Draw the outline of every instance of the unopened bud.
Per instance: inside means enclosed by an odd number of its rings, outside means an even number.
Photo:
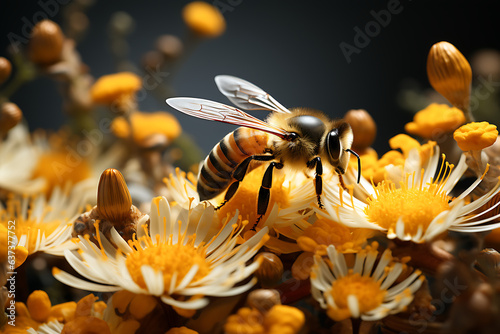
[[[362,109],[352,109],[347,112],[344,116],[344,120],[349,123],[353,132],[353,141],[352,146],[354,150],[362,151],[366,149],[372,145],[375,139],[377,130],[376,124],[370,114],[366,110]]]
[[[430,83],[434,89],[442,95],[455,106],[463,111],[468,121],[470,121],[469,108],[472,77],[472,72],[471,67],[467,60],[454,45],[447,42],[439,42],[432,46],[427,59],[427,72]]]
[[[0,134],[4,134],[6,133],[20,122],[23,116],[22,112],[18,106],[15,103],[7,102],[2,104],[0,111]]]
[[[167,60],[174,59],[179,57],[183,51],[183,46],[182,42],[178,37],[171,35],[163,35],[158,38],[156,42],[156,48]]]
[[[32,62],[42,66],[51,65],[60,60],[64,40],[64,36],[61,29],[58,24],[50,20],[42,20],[35,25],[32,31],[29,46],[29,56]]]
[[[255,274],[262,286],[267,287],[271,287],[279,283],[282,278],[284,269],[283,264],[279,257],[272,253],[266,252],[257,254],[256,260],[262,259],[262,261],[260,265]]]
[[[263,314],[270,310],[273,306],[281,304],[280,294],[277,290],[271,289],[258,289],[253,291],[249,294],[247,298],[247,302],[249,306],[256,309]]]
[[[117,169],[109,168],[103,172],[100,178],[97,195],[97,211],[101,216],[111,222],[117,222],[126,218],[130,213],[132,202],[131,196],[123,176]]]
[[[10,76],[12,70],[12,66],[9,60],[4,57],[0,57],[0,84],[4,83]]]

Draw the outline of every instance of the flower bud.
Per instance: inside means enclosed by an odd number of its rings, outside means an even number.
[[[276,285],[281,279],[284,271],[283,264],[279,257],[272,253],[264,252],[257,255],[256,260],[262,259],[262,261],[259,267],[255,273],[255,275],[259,280],[263,287],[270,287]]]
[[[22,112],[18,106],[15,103],[8,102],[1,104],[0,115],[0,134],[4,134],[6,133],[20,122],[23,116]]]
[[[50,20],[42,20],[35,25],[32,31],[29,46],[29,57],[33,63],[44,66],[51,65],[60,60],[64,40],[64,36],[58,24]]]
[[[171,35],[162,35],[157,39],[156,44],[156,49],[168,60],[178,58],[182,54],[183,50],[183,46],[182,42],[178,37]]]
[[[258,289],[251,292],[250,293],[247,298],[247,302],[249,306],[256,309],[263,314],[270,310],[273,306],[281,304],[280,294],[277,290],[271,289]]]
[[[442,95],[456,107],[464,111],[466,117],[470,121],[469,109],[472,75],[471,67],[466,59],[455,46],[447,42],[440,42],[433,45],[429,53],[427,63],[427,72],[430,83],[434,89]]]
[[[344,120],[349,123],[352,129],[353,133],[353,140],[352,147],[356,150],[362,151],[367,148],[371,146],[374,141],[376,136],[377,128],[375,123],[373,119],[367,111],[363,109],[352,109],[347,112],[344,116]]]
[[[192,32],[200,37],[211,38],[217,37],[224,32],[226,25],[225,19],[216,7],[208,3],[200,1],[195,1],[188,4],[183,8],[182,15],[184,21]]]
[[[131,196],[123,176],[117,169],[109,168],[103,172],[100,178],[97,195],[97,210],[100,215],[111,222],[117,222],[126,218],[130,213],[132,202]]]
[[[12,70],[12,66],[9,60],[4,57],[0,57],[0,84],[4,83],[10,76]]]

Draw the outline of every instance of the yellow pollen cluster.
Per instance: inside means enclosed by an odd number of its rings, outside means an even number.
[[[481,150],[494,144],[498,136],[497,127],[487,122],[472,122],[462,126],[454,132],[454,138],[462,151],[466,151]]]
[[[197,281],[206,276],[210,271],[210,264],[206,259],[204,247],[198,248],[193,245],[192,242],[188,242],[184,245],[181,243],[176,244],[164,243],[159,243],[155,244],[149,243],[148,247],[144,248],[140,247],[139,243],[136,239],[134,250],[127,255],[126,264],[128,270],[134,282],[142,288],[147,289],[141,270],[142,265],[148,265],[158,272],[162,272],[165,290],[169,291],[172,277],[176,272],[177,278],[177,284],[180,283],[185,276],[194,265],[198,265],[199,268],[192,281]]]
[[[374,230],[360,229],[351,229],[337,222],[320,218],[304,231],[303,235],[297,239],[297,243],[302,250],[313,253],[316,252],[321,255],[326,255],[326,248],[330,245],[334,245],[337,250],[344,253],[354,253],[362,249],[362,247],[368,238],[372,236]]]
[[[208,3],[200,1],[194,1],[185,6],[182,13],[183,19],[186,24],[193,32],[201,37],[212,38],[219,36],[225,31],[226,25],[224,17],[216,7]]]
[[[328,311],[329,316],[336,321],[340,321],[350,317],[351,315],[348,305],[348,296],[353,295],[357,298],[359,306],[359,313],[364,313],[374,309],[382,304],[387,291],[380,288],[380,282],[375,281],[371,276],[362,276],[358,273],[350,274],[340,278],[333,282],[331,289],[328,293],[332,296],[338,309],[334,309],[330,308]]]
[[[181,132],[181,128],[179,122],[172,114],[165,112],[146,113],[138,112],[133,112],[131,118],[134,139],[137,143],[141,143],[150,137],[156,135],[164,135],[170,142],[179,136]],[[130,134],[130,126],[124,117],[117,117],[112,121],[111,128],[112,132],[119,138],[128,138]]]
[[[92,99],[95,103],[110,104],[122,98],[130,97],[137,92],[141,88],[142,84],[141,78],[135,74],[130,72],[122,72],[103,76],[98,79],[91,88],[91,95]]]
[[[441,212],[449,209],[448,203],[451,198],[441,189],[444,182],[433,183],[429,184],[425,187],[412,185],[412,187],[406,187],[407,182],[401,182],[401,188],[396,188],[394,183],[388,181],[384,181],[375,188],[376,193],[376,197],[372,196],[368,198],[368,205],[365,209],[365,213],[371,221],[390,231],[394,231],[398,220],[402,217],[405,227],[405,232],[412,235],[416,235],[420,226],[424,232],[435,217]]]
[[[415,114],[413,121],[406,124],[405,127],[405,131],[411,134],[417,135],[423,138],[430,139],[436,136],[439,136],[445,133],[453,131],[458,127],[466,122],[465,116],[460,109],[443,104],[432,103],[429,106]]]

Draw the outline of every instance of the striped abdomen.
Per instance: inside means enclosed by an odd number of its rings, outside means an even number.
[[[232,174],[236,167],[246,158],[252,155],[264,153],[267,146],[268,138],[268,134],[262,131],[241,127],[227,135],[215,146],[205,160],[198,176],[197,190],[201,200],[205,200],[210,199],[218,195],[226,189],[233,180]]]

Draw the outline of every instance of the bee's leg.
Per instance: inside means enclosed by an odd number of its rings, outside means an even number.
[[[308,162],[307,165],[308,168],[315,168],[315,187],[318,205],[321,209],[324,207],[321,201],[322,187],[322,177],[323,171],[321,159],[320,157],[315,157],[315,158]]]
[[[266,170],[262,180],[262,183],[259,191],[258,200],[257,212],[259,216],[258,217],[256,222],[251,230],[255,231],[256,227],[262,218],[265,214],[267,210],[270,198],[270,189],[272,185],[273,171],[274,168],[279,169],[283,168],[283,164],[279,162],[271,162]]]
[[[269,161],[275,158],[273,155],[252,155],[244,160],[238,165],[234,171],[232,176],[236,181],[231,184],[226,192],[224,200],[219,206],[214,209],[218,210],[224,206],[233,196],[236,192],[238,188],[240,183],[246,175],[249,165],[252,160],[261,161]]]
[[[336,172],[338,176],[340,185],[343,189],[344,190],[348,189],[347,188],[344,182],[342,175],[343,175],[345,171],[342,169],[338,168],[337,167]]]

